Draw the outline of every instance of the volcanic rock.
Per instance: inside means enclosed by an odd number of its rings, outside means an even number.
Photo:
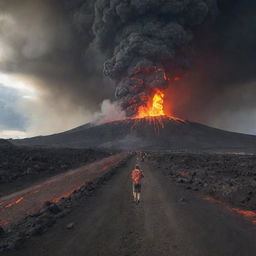
[[[162,164],[162,168],[158,170],[181,186],[183,186],[187,189],[191,189],[195,191],[199,191],[212,197],[218,200],[224,201],[236,207],[248,210],[256,211],[256,183],[253,177],[256,176],[256,170],[248,171],[249,168],[256,165],[256,156],[253,154],[220,154],[198,153],[194,154],[190,153],[155,153],[157,152],[148,154],[148,159],[151,165],[156,167],[160,161]],[[186,181],[186,177],[190,176],[189,187]]]
[[[11,144],[8,140],[2,139],[0,139],[0,149],[3,148],[8,147],[12,147],[13,146],[12,143]]]
[[[72,222],[66,225],[67,230],[68,229],[72,229],[74,227],[74,223]]]
[[[48,209],[49,209],[50,212],[54,214],[58,214],[60,211],[61,213],[61,211],[60,207],[56,204],[51,204]]]
[[[0,237],[2,237],[6,234],[5,233],[4,229],[0,226]]]
[[[181,151],[236,152],[256,152],[256,136],[235,133],[209,127],[201,124],[168,117],[149,117],[151,118],[129,119],[115,121],[97,125],[85,125],[69,131],[48,136],[42,136],[19,140],[14,140],[14,143],[18,145],[42,146],[51,147],[49,146],[62,147],[85,148],[96,148],[116,150],[138,150],[155,151],[164,150]]]
[[[0,147],[0,194],[3,195],[3,191],[6,194],[23,188],[33,183],[54,175],[95,161],[96,160],[112,155],[110,153],[97,150],[87,149],[78,149],[56,148],[40,148],[16,146],[10,146]],[[9,145],[8,141],[5,145]]]

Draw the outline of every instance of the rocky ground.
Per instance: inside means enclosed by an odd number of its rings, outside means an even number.
[[[130,172],[134,167],[136,161],[132,159],[126,165],[116,170],[116,174],[112,176],[109,180],[90,192],[94,185],[73,194],[71,199],[66,200],[57,205],[47,203],[38,216],[31,216],[17,229],[18,233],[6,233],[4,239],[0,238],[0,244],[9,249],[15,248],[15,250],[6,250],[0,253],[3,256],[79,256],[83,255],[90,256],[125,256],[129,255],[138,256],[224,256],[230,255],[235,256],[255,256],[256,247],[255,240],[256,229],[251,221],[223,206],[203,199],[200,193],[185,189],[164,176],[160,170],[152,166],[152,162],[147,160],[139,164],[146,174],[142,182],[142,195],[140,204],[135,204],[132,199],[132,188]]]
[[[200,191],[217,199],[227,202],[234,206],[255,211],[256,209],[256,155],[223,154],[190,154],[186,153],[168,154],[162,154],[157,153],[148,155],[148,159],[157,170],[162,170],[165,175],[170,177],[174,181],[184,186],[189,190]]]
[[[89,149],[60,149],[21,147],[11,146],[13,145],[5,143],[0,143],[0,196],[1,196],[25,187],[28,185],[61,172],[87,164],[94,161],[111,155],[112,153]]]
[[[22,220],[9,226],[7,229],[0,226],[0,252],[6,251],[13,249],[19,249],[27,239],[33,236],[41,235],[47,231],[51,227],[55,224],[57,220],[62,218],[67,215],[71,212],[83,201],[88,197],[92,196],[97,188],[106,183],[115,173],[117,169],[125,165],[129,157],[123,160],[118,162],[115,166],[110,169],[103,175],[75,191],[67,198],[62,198],[59,202],[55,203],[47,201],[45,202],[43,207],[38,212],[29,215]],[[74,224],[75,223],[71,222],[66,225],[66,229],[72,229]]]
[[[105,175],[79,189],[67,198],[61,199],[58,203],[46,202],[43,208],[36,213],[27,217],[14,225],[0,230],[0,252],[6,256],[20,256],[47,255],[51,256],[80,255],[149,255],[153,256],[162,255],[193,255],[198,256],[255,255],[255,215],[249,218],[229,207],[206,200],[200,194],[205,194],[239,208],[255,211],[256,193],[256,172],[254,167],[256,163],[256,156],[236,154],[147,153],[144,160],[139,156],[129,162],[123,161],[120,165],[113,168]],[[144,171],[145,177],[142,182],[142,200],[138,206],[132,200],[132,189],[130,177],[130,172],[134,167],[135,163],[139,163]]]

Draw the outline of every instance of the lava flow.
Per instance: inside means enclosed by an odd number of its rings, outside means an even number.
[[[228,206],[228,205],[221,201],[213,198],[209,196],[204,196],[203,198],[204,200],[212,202],[223,206],[230,211],[234,212],[242,216],[253,224],[256,224],[256,212],[248,210],[245,210],[233,207]]]
[[[14,201],[13,201],[10,203],[4,206],[4,208],[8,208],[13,206],[14,205],[19,204],[24,198],[25,197],[20,197],[20,198]]]

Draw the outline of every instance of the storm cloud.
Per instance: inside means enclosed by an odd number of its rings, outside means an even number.
[[[103,52],[110,52],[110,57],[104,64],[104,74],[109,77],[115,80],[117,84],[116,96],[120,101],[128,116],[136,115],[138,108],[142,105],[146,105],[149,97],[153,93],[155,88],[166,88],[176,75],[181,75],[189,66],[189,54],[193,37],[192,29],[206,21],[207,17],[217,15],[217,5],[215,0],[209,1],[198,0],[184,1],[169,0],[153,1],[140,0],[122,1],[111,0],[107,1],[101,0],[97,0],[95,6],[96,9],[95,13],[94,32],[96,36],[96,41]]]
[[[99,110],[102,100],[115,97],[111,86],[111,82],[102,75],[102,63],[104,59],[103,55],[98,53],[94,47],[90,45],[92,38],[88,28],[86,32],[76,25],[76,21],[81,21],[82,16],[78,14],[72,14],[63,1],[56,1],[26,0],[22,1],[14,0],[0,0],[0,74],[8,75],[10,78],[22,76],[22,83],[28,83],[35,88],[40,99],[36,101],[26,101],[22,98],[16,100],[14,106],[23,105],[17,109],[22,117],[27,115],[29,121],[27,127],[34,127],[29,134],[30,135],[51,133],[67,129],[91,120],[94,112]],[[2,93],[1,96],[12,102],[12,100]],[[92,9],[88,11],[92,14]],[[5,123],[2,118],[1,123]],[[38,122],[43,119],[45,121]]]
[[[190,120],[201,122],[221,128],[230,130],[255,134],[256,132],[255,118],[256,104],[255,98],[256,92],[256,75],[255,71],[256,59],[256,18],[255,14],[256,10],[256,5],[255,1],[237,1],[239,0],[227,1],[219,1],[219,15],[213,24],[207,24],[195,33],[195,40],[193,44],[195,51],[195,55],[191,64],[191,67],[182,80],[169,89],[169,101],[172,102],[172,108],[176,114]]]
[[[0,72],[9,75],[22,75],[25,82],[33,80],[33,86],[37,89],[40,100],[27,102],[21,110],[32,116],[34,133],[57,132],[90,120],[95,112],[99,111],[101,102],[105,99],[114,99],[115,95],[130,116],[137,111],[130,103],[132,99],[143,104],[144,88],[168,87],[166,109],[183,118],[233,130],[253,133],[255,126],[255,116],[256,102],[252,99],[255,94],[255,48],[256,36],[255,1],[221,0],[217,1],[209,0],[160,1],[80,0],[21,0],[0,0]],[[142,77],[147,85],[134,91],[134,80]],[[45,117],[49,127],[41,130],[37,116]],[[175,75],[181,76],[181,80],[174,83],[172,80]],[[246,125],[238,125],[246,116],[248,121]],[[133,73],[140,68],[148,72]],[[168,82],[163,76],[167,72]],[[52,115],[46,115],[50,111]]]
[[[1,70],[10,73],[21,73],[41,79],[46,87],[53,88],[53,91],[60,89],[62,93],[70,95],[74,94],[76,101],[84,101],[86,95],[91,97],[87,99],[93,107],[100,102],[105,92],[101,82],[104,80],[99,62],[101,62],[103,57],[96,52],[93,47],[89,48],[89,45],[92,39],[88,28],[86,33],[72,23],[72,19],[78,20],[82,18],[78,14],[74,14],[71,18],[64,8],[64,1],[36,0],[29,0],[19,1],[11,0],[9,1],[1,0],[0,30],[1,40],[1,45],[0,66]],[[95,84],[98,84],[97,89],[102,93],[93,93],[95,88]]]

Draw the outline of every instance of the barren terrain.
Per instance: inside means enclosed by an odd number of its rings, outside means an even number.
[[[44,180],[49,177],[68,170],[74,168],[87,164],[111,155],[112,154],[98,150],[86,149],[72,149],[42,148],[20,147],[12,146],[2,142],[2,147],[0,147],[0,196],[2,196],[26,187],[36,182]]]
[[[256,155],[232,154],[198,154],[178,153],[174,154],[162,153],[163,154],[156,153],[154,154],[150,154],[148,158],[156,170],[158,170],[173,181],[183,186],[188,190],[200,191],[206,195],[209,195],[218,200],[224,201],[233,206],[239,207],[246,210],[256,210]]]
[[[60,218],[52,228],[41,235],[35,236],[26,241],[24,245],[13,251],[3,253],[4,256],[30,256],[38,255],[57,256],[104,255],[108,256],[115,255],[149,255],[216,256],[239,255],[254,256],[256,248],[255,242],[256,232],[254,220],[213,201],[206,200],[204,195],[198,191],[189,190],[175,184],[174,180],[166,172],[165,163],[157,168],[152,165],[152,160],[147,159],[140,164],[146,174],[142,186],[142,201],[138,206],[132,201],[131,190],[130,170],[134,168],[135,160],[131,160],[127,166],[118,168],[115,175],[106,183],[94,192],[91,196],[78,199],[77,204],[67,216]],[[157,156],[151,156],[154,163]],[[173,165],[177,167],[178,162],[173,161]]]

